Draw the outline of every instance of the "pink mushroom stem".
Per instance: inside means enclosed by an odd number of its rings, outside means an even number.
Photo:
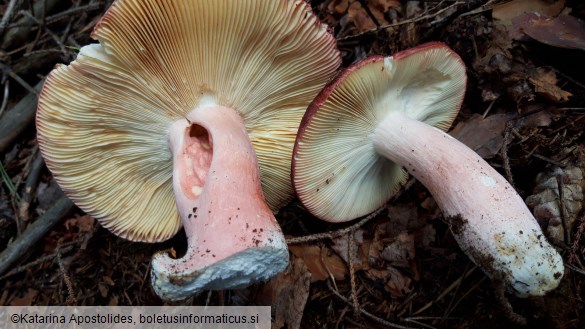
[[[235,110],[220,106],[210,106],[197,109],[188,114],[186,118],[173,123],[169,131],[169,143],[173,158],[173,185],[176,202],[188,240],[188,248],[185,256],[179,259],[170,258],[166,252],[157,253],[152,260],[153,286],[158,295],[167,300],[178,300],[186,298],[201,290],[226,289],[242,287],[257,281],[266,280],[284,270],[288,263],[288,250],[283,234],[271,211],[264,201],[256,156],[241,117]]]
[[[513,187],[495,170],[477,154],[463,144],[447,134],[431,126],[410,118],[401,111],[391,111],[375,130],[373,137],[374,148],[379,154],[404,167],[428,189],[441,209],[457,241],[464,252],[491,278],[505,284],[519,296],[542,295],[558,286],[563,273],[563,261],[555,249],[548,243],[535,219]]]

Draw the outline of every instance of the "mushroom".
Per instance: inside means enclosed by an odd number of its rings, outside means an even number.
[[[283,235],[272,213],[292,198],[293,190],[290,181],[290,160],[298,125],[308,104],[334,74],[341,61],[334,39],[304,1],[226,0],[201,1],[117,0],[97,25],[91,37],[100,42],[83,47],[71,65],[59,65],[48,76],[40,97],[37,118],[38,141],[47,165],[66,194],[82,209],[115,234],[132,241],[159,242],[174,236],[183,224],[188,240],[187,254],[175,260],[166,252],[157,253],[152,260],[152,282],[157,295],[168,300],[184,299],[204,289],[224,289],[241,287],[273,276],[287,266],[288,254]]]
[[[403,168],[425,185],[435,199],[461,248],[491,279],[504,284],[519,296],[542,295],[557,286],[563,274],[563,263],[559,254],[546,240],[538,224],[520,197],[509,183],[477,154],[463,144],[442,131],[449,127],[457,114],[464,96],[466,82],[465,65],[457,55],[444,44],[433,42],[388,57],[372,56],[346,69],[315,98],[302,119],[293,154],[292,175],[293,185],[303,205],[318,218],[332,222],[343,222],[370,213],[384,204],[395,194],[407,177]]]

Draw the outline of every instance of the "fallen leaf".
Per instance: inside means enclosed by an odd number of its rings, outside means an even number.
[[[572,94],[568,92],[563,90],[557,86],[557,81],[555,73],[551,70],[543,68],[538,68],[535,70],[533,70],[528,80],[534,87],[536,92],[542,96],[546,98],[555,102],[566,102]]]
[[[552,2],[545,0],[515,0],[496,5],[492,8],[492,18],[502,21],[509,21],[521,15],[528,13],[537,12],[544,15],[551,16],[556,16],[561,12],[565,4],[565,0],[561,0]]]
[[[102,282],[99,282],[98,285],[98,289],[101,296],[102,297],[104,298],[107,297],[109,290],[108,286]]]
[[[561,15],[556,18],[535,13],[529,13],[515,18],[512,22],[514,30],[518,30],[529,36],[533,39],[548,45],[561,48],[576,49],[585,50],[585,22],[575,17],[568,15]]]
[[[338,256],[327,248],[314,245],[292,245],[288,248],[296,257],[301,258],[311,274],[314,281],[319,281],[328,279],[332,275],[337,280],[343,280],[347,274],[347,267],[344,261]]]
[[[413,232],[416,246],[422,249],[428,249],[431,245],[431,244],[435,242],[436,236],[436,229],[430,224],[428,224]]]
[[[386,283],[385,288],[394,296],[398,297],[402,297],[411,292],[412,288],[412,281],[409,277],[405,276],[399,271],[392,267],[390,267],[387,269],[390,274],[390,279]]]
[[[82,216],[77,216],[73,218],[67,219],[64,224],[68,231],[73,231],[77,228],[78,233],[88,233],[93,232],[95,223],[95,221],[92,217],[88,215]]]
[[[293,256],[290,264],[286,271],[278,275],[269,281],[262,289],[260,294],[266,296],[269,300],[260,301],[263,303],[267,302],[272,305],[272,309],[274,316],[274,320],[272,324],[272,328],[284,328],[295,329],[300,328],[301,321],[309,294],[311,277],[307,267],[301,258]]]
[[[409,267],[411,262],[415,257],[415,245],[414,236],[409,234],[405,232],[400,233],[394,241],[385,247],[381,253],[381,258],[391,263],[390,265],[402,267]]]
[[[30,288],[20,297],[16,297],[14,298],[10,301],[9,306],[26,306],[33,305],[34,299],[38,296],[39,292],[39,291]]]
[[[368,0],[367,3],[371,6],[369,7],[374,8],[381,12],[385,14],[390,8],[398,9],[402,6],[399,0]]]
[[[117,295],[116,297],[115,295],[111,297],[108,303],[108,306],[117,306],[119,305],[119,301]]]
[[[333,0],[328,3],[327,8],[329,12],[329,13],[333,14],[342,15],[346,13],[349,7],[349,0]]]
[[[378,24],[383,25],[387,25],[390,23],[386,20],[385,15],[386,11],[387,13],[387,8],[389,8],[391,4],[386,4],[385,1],[381,0],[368,0],[366,4],[367,4],[368,8],[372,14],[375,18]]]
[[[402,297],[411,291],[412,289],[411,285],[412,281],[411,279],[405,276],[396,269],[388,265],[385,269],[370,269],[367,271],[365,271],[366,276],[372,280],[383,284],[386,291],[390,292],[393,297]]]
[[[370,267],[368,260],[372,243],[372,239],[364,239],[364,235],[365,231],[363,229],[359,229],[354,232],[354,243],[355,243],[352,261],[354,270],[357,271],[367,269]],[[343,235],[333,240],[332,248],[339,257],[348,265],[349,235]]]
[[[77,219],[77,224],[80,231],[80,233],[86,233],[93,232],[94,228],[96,222],[94,218],[93,218],[89,215],[85,215],[78,218]]]
[[[506,123],[511,117],[507,114],[496,114],[483,118],[483,116],[478,114],[473,114],[468,120],[459,122],[453,130],[449,134],[476,152],[483,158],[491,158],[499,152],[503,144],[504,131]]]
[[[368,31],[377,27],[370,17],[359,1],[354,1],[349,7],[348,11],[348,15],[356,28],[360,32]]]
[[[413,203],[407,203],[409,204],[393,205],[387,206],[388,215],[389,221],[384,224],[389,235],[387,236],[394,237],[404,231],[419,227],[425,224],[425,219],[418,214],[417,205]]]

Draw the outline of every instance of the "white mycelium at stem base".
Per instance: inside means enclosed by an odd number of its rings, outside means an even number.
[[[284,237],[271,211],[264,201],[256,156],[241,117],[236,111],[222,106],[209,106],[197,109],[172,125],[169,132],[169,143],[173,158],[173,188],[179,213],[188,238],[188,249],[186,255],[179,259],[172,259],[164,252],[156,254],[152,262],[152,279],[154,289],[161,298],[168,300],[178,300],[186,298],[201,290],[238,288],[257,281],[266,280],[284,270],[288,263],[288,252]]]
[[[534,295],[542,295],[558,285],[563,274],[563,261],[555,249],[548,243],[535,219],[513,187],[495,170],[478,155],[463,144],[440,130],[408,117],[400,111],[391,111],[375,130],[373,137],[374,148],[379,154],[404,167],[430,191],[439,206],[462,250],[472,258],[476,264],[484,270],[490,278],[502,281],[519,296]]]

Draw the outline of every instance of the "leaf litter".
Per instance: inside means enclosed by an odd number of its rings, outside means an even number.
[[[567,272],[559,288],[545,297],[525,300],[510,296],[511,305],[535,328],[583,328],[585,307],[585,222],[582,208],[569,206],[577,197],[571,179],[561,180],[562,190],[542,186],[544,177],[573,168],[583,168],[582,153],[585,140],[585,73],[581,62],[583,53],[580,45],[585,6],[577,1],[561,0],[459,1],[320,0],[310,2],[317,16],[328,24],[337,38],[345,66],[368,55],[377,54],[388,55],[426,41],[442,40],[461,55],[468,68],[469,84],[465,101],[451,133],[481,154],[498,170],[509,171],[515,187],[523,197],[548,193],[547,197],[533,197],[532,207],[550,202],[567,205],[571,219],[545,218],[540,223],[545,227],[561,227],[562,234],[549,232],[556,239],[567,263]],[[459,249],[432,198],[420,184],[412,179],[380,214],[349,232],[291,246],[291,265],[288,270],[267,283],[236,291],[222,291],[196,296],[192,303],[196,305],[273,305],[273,325],[278,328],[403,327],[448,328],[513,327],[494,296],[492,286]],[[17,265],[20,274],[0,277],[0,305],[158,305],[163,304],[150,289],[149,264],[153,252],[185,242],[182,234],[165,243],[152,245],[128,242],[114,236],[78,210],[58,225],[42,240],[31,246]],[[79,47],[90,42],[89,34],[111,1],[99,2],[83,0],[50,7],[49,18],[33,29],[37,33],[25,35],[20,44],[1,49],[0,60],[31,87],[58,62],[70,62]],[[0,158],[16,194],[3,185],[0,189],[0,248],[4,248],[30,224],[18,218],[16,196],[23,192],[23,182],[29,174],[24,168],[33,155],[34,129],[25,130]],[[294,202],[280,211],[277,217],[287,235],[298,236],[337,231],[353,224],[337,225],[318,222]],[[59,189],[45,168],[31,204],[31,223],[52,206]],[[8,86],[4,79],[1,86],[8,92],[7,111],[27,94],[27,88],[12,80]],[[6,26],[18,33],[20,15],[14,15]],[[576,42],[570,48],[557,43],[566,39]],[[58,42],[48,34],[49,30],[64,38]],[[542,36],[541,27],[546,27],[551,34]]]

